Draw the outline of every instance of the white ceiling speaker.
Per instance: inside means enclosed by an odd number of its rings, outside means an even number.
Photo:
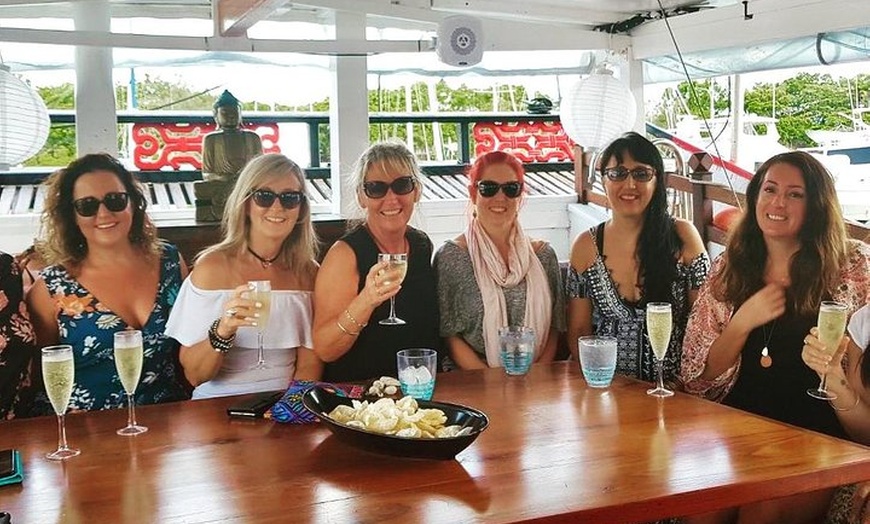
[[[480,62],[483,55],[483,35],[481,21],[475,18],[461,15],[446,17],[438,26],[437,35],[436,52],[440,60],[449,65],[457,67],[470,67]]]

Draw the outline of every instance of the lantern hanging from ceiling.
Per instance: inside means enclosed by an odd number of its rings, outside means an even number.
[[[17,165],[38,153],[47,139],[50,126],[50,121],[47,109],[40,95],[16,76],[12,74],[7,66],[0,64],[0,170],[5,170]]]
[[[633,129],[636,117],[636,101],[629,89],[606,68],[601,66],[594,72],[574,85],[562,100],[560,106],[560,117],[563,128],[570,138],[579,145],[589,149],[601,149],[620,134]]]

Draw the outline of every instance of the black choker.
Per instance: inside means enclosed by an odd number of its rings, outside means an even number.
[[[272,264],[274,262],[278,259],[281,253],[280,252],[271,259],[265,258],[259,255],[255,252],[247,245],[247,251],[257,259],[259,260],[263,268],[269,268]]]

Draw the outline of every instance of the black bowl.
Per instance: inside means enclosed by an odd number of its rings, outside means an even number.
[[[447,417],[446,425],[458,425],[472,428],[471,433],[463,436],[444,438],[410,438],[381,434],[347,426],[332,419],[326,415],[339,404],[352,405],[352,399],[338,396],[316,385],[304,393],[302,399],[304,407],[318,417],[340,440],[356,447],[377,453],[400,457],[445,460],[450,460],[472,443],[488,425],[488,418],[484,413],[471,408],[455,404],[418,400],[419,407],[440,409]]]

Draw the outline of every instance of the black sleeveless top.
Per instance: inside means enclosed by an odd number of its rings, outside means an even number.
[[[439,321],[435,278],[431,263],[433,247],[428,235],[409,226],[405,235],[409,248],[407,275],[395,300],[396,315],[407,322],[403,325],[379,325],[379,321],[389,316],[390,301],[386,300],[374,310],[366,326],[348,351],[341,358],[325,365],[323,380],[332,382],[361,381],[386,375],[395,377],[397,373],[396,353],[401,349],[414,348],[430,348],[439,351],[440,362],[441,344],[438,332]],[[339,239],[348,244],[355,253],[359,277],[358,292],[364,288],[366,276],[372,266],[376,264],[379,249],[365,225],[360,225]]]
[[[804,337],[816,323],[815,317],[801,318],[788,311],[785,315],[751,332],[741,352],[741,363],[738,378],[732,390],[723,400],[724,404],[807,429],[846,439],[847,435],[828,402],[811,397],[805,392],[809,389],[818,387],[820,380],[817,374],[802,362],[801,355]],[[767,346],[773,364],[766,369],[760,364],[761,352],[768,336]]]

